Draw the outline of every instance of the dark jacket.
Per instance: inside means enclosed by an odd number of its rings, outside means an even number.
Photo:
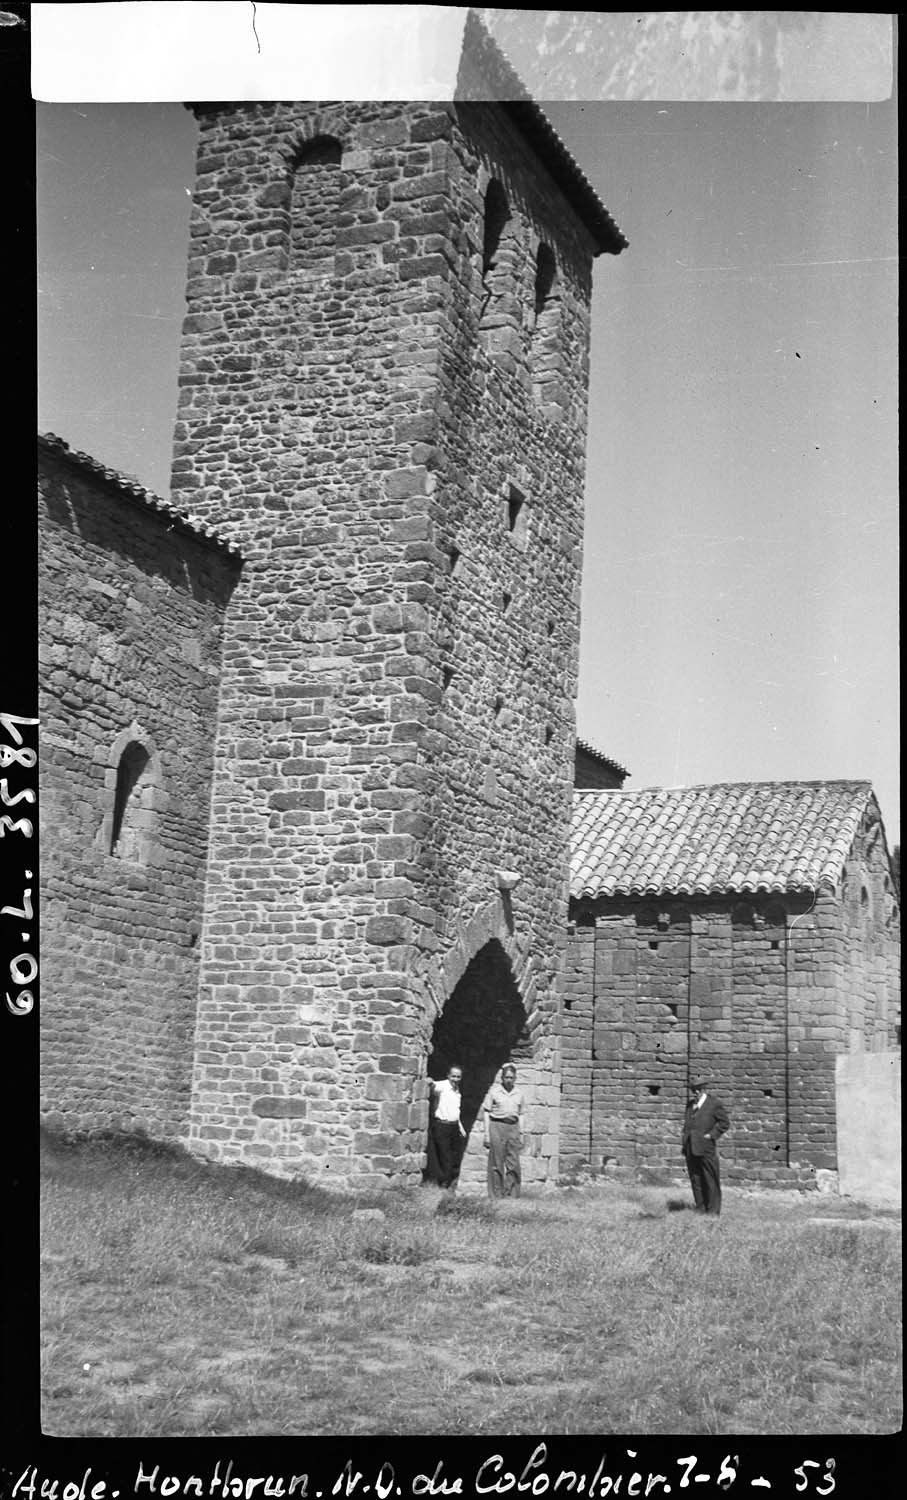
[[[707,1093],[700,1109],[695,1109],[691,1100],[686,1106],[683,1124],[682,1139],[682,1151],[697,1157],[710,1154],[716,1150],[715,1140],[729,1128],[730,1122],[727,1114],[721,1102],[711,1094]]]

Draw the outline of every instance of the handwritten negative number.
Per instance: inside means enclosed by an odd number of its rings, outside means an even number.
[[[0,838],[5,837],[6,832],[18,832],[28,839],[33,836],[33,826],[30,820],[25,818],[20,818],[14,821],[8,815],[3,815],[0,819]]]
[[[17,749],[4,744],[0,746],[0,767],[6,769],[15,764],[29,769],[35,766],[37,757],[35,751],[28,747]]]
[[[826,1488],[816,1487],[816,1493],[821,1496],[828,1496],[835,1489],[835,1481],[833,1477],[835,1466],[835,1458],[828,1458],[825,1462],[826,1473],[823,1477],[828,1480]],[[808,1488],[809,1481],[805,1471],[808,1468],[816,1469],[820,1467],[819,1462],[812,1460],[805,1460],[801,1465],[795,1468],[794,1473],[799,1476],[803,1483],[796,1483],[795,1488],[798,1492],[802,1492]]]

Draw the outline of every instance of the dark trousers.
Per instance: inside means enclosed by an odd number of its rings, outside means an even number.
[[[520,1126],[517,1121],[510,1122],[491,1119],[489,1123],[489,1143],[487,1169],[487,1181],[489,1197],[516,1196],[520,1196],[521,1178],[519,1149]]]
[[[456,1185],[459,1175],[464,1143],[459,1122],[453,1121],[443,1121],[433,1118],[430,1125],[428,1148],[428,1176],[443,1188],[450,1188]]]
[[[719,1162],[717,1152],[697,1156],[687,1147],[684,1153],[693,1193],[695,1207],[697,1211],[718,1215],[721,1210],[721,1194]]]

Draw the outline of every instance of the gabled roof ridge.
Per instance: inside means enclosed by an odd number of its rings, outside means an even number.
[[[242,555],[237,545],[221,538],[198,519],[179,509],[142,484],[138,479],[105,465],[86,452],[74,449],[56,433],[39,433],[37,439],[39,448],[63,460],[71,466],[101,480],[126,500],[158,515],[168,523],[168,528],[191,536],[198,541],[230,556],[231,560],[242,561]]]

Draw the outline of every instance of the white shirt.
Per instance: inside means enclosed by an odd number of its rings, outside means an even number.
[[[448,1079],[431,1081],[435,1097],[435,1118],[444,1122],[456,1122],[460,1120],[460,1113],[462,1096],[458,1090],[454,1089]]]
[[[707,1092],[703,1090],[699,1095],[694,1106],[694,1110],[699,1110],[703,1105],[707,1096]]]

